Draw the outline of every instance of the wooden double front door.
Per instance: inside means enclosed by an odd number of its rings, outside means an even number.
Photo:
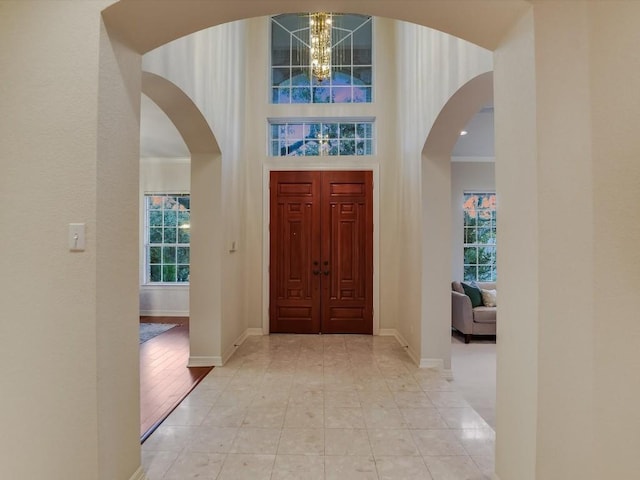
[[[270,332],[275,333],[352,333],[373,334],[373,238],[372,171],[273,171],[270,178]]]

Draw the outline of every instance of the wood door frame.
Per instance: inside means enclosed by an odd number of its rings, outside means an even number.
[[[373,162],[361,157],[356,161],[344,162],[343,158],[340,164],[320,164],[304,163],[298,158],[295,163],[289,160],[281,162],[265,162],[263,169],[263,221],[262,292],[262,334],[270,334],[269,311],[270,285],[269,267],[270,255],[270,237],[269,233],[270,213],[270,193],[269,188],[271,171],[371,171],[373,176],[373,222],[374,226],[373,241],[373,335],[378,335],[380,330],[379,271],[379,243],[380,228],[379,175],[379,165],[377,161]]]

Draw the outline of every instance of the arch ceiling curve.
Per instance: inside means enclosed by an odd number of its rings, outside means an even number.
[[[430,157],[450,156],[460,132],[471,118],[484,106],[493,100],[493,72],[489,71],[474,77],[456,91],[447,102],[438,115],[427,137],[423,150],[423,155]]]
[[[245,18],[282,13],[318,10],[359,13],[391,18],[415,23],[442,31],[493,51],[516,21],[531,6],[527,0],[459,0],[455,1],[437,0],[392,0],[382,1],[354,0],[182,0],[121,0],[103,10],[103,18],[110,31],[129,47],[142,54],[183,36],[212,26]]]
[[[156,74],[148,72],[142,72],[141,91],[158,105],[158,106],[170,119],[180,134],[191,154],[212,153],[220,153],[220,149],[214,135],[211,130],[208,123],[198,108],[184,92],[172,82]]]

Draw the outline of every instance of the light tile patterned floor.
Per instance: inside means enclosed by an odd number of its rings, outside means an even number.
[[[248,338],[225,366],[214,369],[151,436],[143,445],[143,465],[149,480],[244,480],[359,480],[484,480],[492,477],[495,433],[436,370],[417,368],[393,337],[345,335],[271,335]]]

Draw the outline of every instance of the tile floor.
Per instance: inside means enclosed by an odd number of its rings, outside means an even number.
[[[143,464],[149,480],[183,480],[195,478],[202,480],[283,480],[287,479],[322,480],[396,479],[469,480],[491,479],[493,469],[495,432],[435,370],[417,368],[394,338],[346,335],[272,335],[248,338],[224,367],[215,368],[149,438],[142,446]]]
[[[495,406],[496,402],[496,342],[495,337],[474,337],[470,344],[465,344],[461,335],[453,334],[452,339],[452,371],[454,388],[460,393],[474,410],[494,429],[496,424]]]

